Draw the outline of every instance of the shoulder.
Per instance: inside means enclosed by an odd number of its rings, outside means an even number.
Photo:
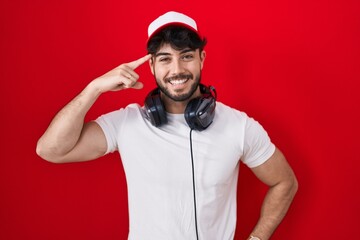
[[[100,126],[109,125],[117,126],[116,128],[119,126],[124,124],[129,121],[129,120],[134,119],[141,117],[141,107],[137,104],[129,104],[128,106],[106,113],[97,118],[96,121]]]
[[[125,107],[120,108],[116,110],[104,114],[100,117],[108,117],[113,118],[122,117],[129,114],[130,113],[140,113],[141,111],[141,107],[139,104],[133,103],[134,104],[130,104]]]
[[[216,102],[216,108],[215,113],[216,117],[225,120],[225,119],[230,120],[241,121],[245,122],[250,118],[246,113],[242,111],[229,106],[221,102]]]

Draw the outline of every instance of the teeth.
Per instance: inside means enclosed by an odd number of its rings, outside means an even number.
[[[169,82],[173,85],[176,85],[184,83],[188,80],[186,79],[182,79],[184,80],[172,80]]]

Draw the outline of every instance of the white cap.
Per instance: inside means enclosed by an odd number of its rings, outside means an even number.
[[[199,34],[198,31],[196,22],[191,18],[181,13],[170,11],[160,16],[151,23],[148,28],[148,39],[149,39],[156,33],[163,28],[171,25],[175,25],[182,26],[194,31]]]

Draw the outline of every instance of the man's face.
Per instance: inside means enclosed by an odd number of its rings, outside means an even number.
[[[161,91],[169,98],[175,101],[184,101],[190,99],[198,87],[200,81],[203,64],[205,57],[205,53],[203,50],[200,54],[199,50],[184,49],[179,51],[174,49],[168,44],[164,44],[153,57],[150,63],[151,70]]]

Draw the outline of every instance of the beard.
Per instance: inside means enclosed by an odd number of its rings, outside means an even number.
[[[193,81],[190,79],[194,79],[189,91],[181,94],[172,94],[168,88],[163,84],[161,80],[155,77],[156,81],[156,83],[161,92],[163,93],[170,99],[177,102],[189,100],[193,95],[197,89],[200,83],[201,78],[201,74],[198,75],[194,78],[192,74],[180,74],[169,78],[165,78],[165,82],[169,82],[170,80],[174,80],[188,78],[189,80],[187,81]]]

